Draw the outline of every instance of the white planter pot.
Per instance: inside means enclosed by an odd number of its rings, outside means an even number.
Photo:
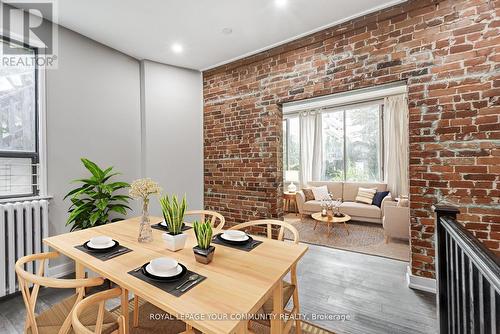
[[[177,251],[183,249],[185,246],[187,235],[182,233],[176,235],[172,235],[168,233],[163,233],[162,237],[165,243],[167,249],[171,251]]]

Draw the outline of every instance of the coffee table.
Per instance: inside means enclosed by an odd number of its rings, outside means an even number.
[[[312,218],[316,221],[314,228],[315,229],[316,229],[317,223],[320,222],[327,223],[328,234],[326,235],[329,237],[332,230],[333,230],[333,226],[331,227],[332,224],[337,223],[339,224],[343,223],[344,227],[345,228],[348,235],[349,235],[349,231],[346,223],[352,218],[349,215],[345,214],[344,217],[334,217],[322,216],[321,212],[311,214]]]

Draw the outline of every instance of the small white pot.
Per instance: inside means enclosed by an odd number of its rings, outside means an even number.
[[[183,249],[185,246],[187,235],[182,233],[176,235],[172,235],[168,233],[163,233],[162,237],[165,243],[167,249],[171,251],[177,251]]]

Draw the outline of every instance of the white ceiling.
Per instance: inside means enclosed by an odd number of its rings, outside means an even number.
[[[134,57],[195,69],[204,70],[271,47],[284,42],[356,16],[401,2],[401,0],[161,0],[58,0],[58,18],[59,24]],[[182,45],[183,51],[177,54],[171,50],[174,43]],[[223,28],[232,28],[232,34],[222,34]],[[280,2],[286,4],[280,7],[276,4]]]

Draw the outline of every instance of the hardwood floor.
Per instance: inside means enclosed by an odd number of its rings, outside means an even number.
[[[314,323],[337,333],[437,333],[435,295],[414,290],[407,288],[405,280],[406,262],[312,245],[298,267],[299,289],[301,305],[301,312]],[[21,295],[0,299],[0,333],[22,333],[25,314]],[[37,308],[42,310],[73,293],[72,290],[41,289]],[[345,315],[348,320],[326,320],[312,319],[313,315],[320,316]]]

